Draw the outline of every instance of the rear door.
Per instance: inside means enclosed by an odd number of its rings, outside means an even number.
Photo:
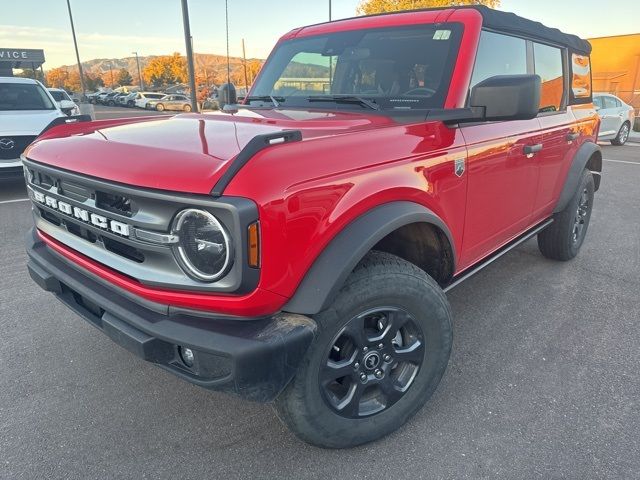
[[[618,132],[623,120],[620,110],[620,106],[616,103],[616,98],[610,95],[601,95],[599,98],[599,102],[603,106],[597,111],[601,119],[600,134],[602,136],[614,136]]]
[[[535,158],[538,169],[538,186],[532,220],[534,224],[550,215],[560,194],[573,157],[576,153],[579,145],[579,132],[576,120],[571,110],[567,107],[569,90],[568,53],[565,49],[530,41],[530,54],[533,58],[534,73],[540,76],[542,81],[539,119],[541,126],[543,148]]]
[[[460,261],[462,268],[469,266],[497,249],[527,228],[530,224],[537,189],[538,173],[537,154],[527,151],[533,147],[539,148],[542,142],[539,119],[521,121],[487,122],[460,127],[468,146],[468,189],[463,246]],[[491,32],[482,31],[471,83],[472,87],[481,81],[492,76],[506,74],[528,74],[527,42],[523,39]]]

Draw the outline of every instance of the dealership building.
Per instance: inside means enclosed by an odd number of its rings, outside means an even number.
[[[13,69],[31,69],[35,72],[39,68],[43,74],[42,66],[45,61],[44,50],[36,49],[4,48],[0,48],[0,76],[13,76]]]

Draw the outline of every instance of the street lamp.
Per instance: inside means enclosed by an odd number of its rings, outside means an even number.
[[[70,0],[67,0],[67,4],[73,39],[77,61],[79,72],[80,80],[82,91],[82,98],[85,99],[86,95],[84,76],[80,59],[79,54],[75,31],[70,2]]]
[[[196,88],[194,60],[193,56],[192,39],[190,29],[187,0],[182,0],[182,7],[183,23],[188,69],[189,80],[191,92],[191,104],[193,112],[198,112],[197,96]]]
[[[111,88],[113,88],[115,84],[114,81],[112,68],[113,64],[111,63],[109,63],[109,67],[111,80]]]
[[[134,54],[136,58],[137,66],[137,68],[139,76],[140,87],[143,92],[145,90],[144,83],[141,73],[140,64],[137,50],[136,52],[132,52],[132,54]]]

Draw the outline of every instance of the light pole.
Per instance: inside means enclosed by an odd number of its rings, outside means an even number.
[[[71,27],[73,40],[74,44],[77,61],[79,72],[80,80],[82,91],[82,97],[84,98],[86,97],[86,93],[84,77],[81,62],[80,60],[78,47],[76,37],[74,25],[70,3],[70,0],[67,0],[68,10]]]
[[[137,64],[137,68],[139,76],[140,87],[143,92],[145,90],[144,83],[141,73],[140,64],[137,50],[136,52],[131,52],[135,55]]]
[[[112,67],[113,65],[110,61],[109,66],[111,82],[111,87],[113,90],[114,85],[115,85],[114,81]]]
[[[193,112],[198,112],[197,97],[195,77],[195,71],[193,54],[191,33],[190,32],[189,17],[187,0],[182,0],[182,9],[184,29],[185,42],[187,59],[189,80],[191,93],[191,104]]]
[[[331,23],[332,19],[332,0],[329,0],[329,20]]]

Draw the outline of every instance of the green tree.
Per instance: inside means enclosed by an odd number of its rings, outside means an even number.
[[[357,8],[357,13],[361,15],[369,15],[373,14],[415,9],[467,5],[485,5],[496,9],[500,4],[500,0],[362,0]]]
[[[116,82],[122,86],[127,86],[132,84],[133,83],[133,79],[130,73],[124,68],[123,68],[121,69],[120,69],[116,77]]]

